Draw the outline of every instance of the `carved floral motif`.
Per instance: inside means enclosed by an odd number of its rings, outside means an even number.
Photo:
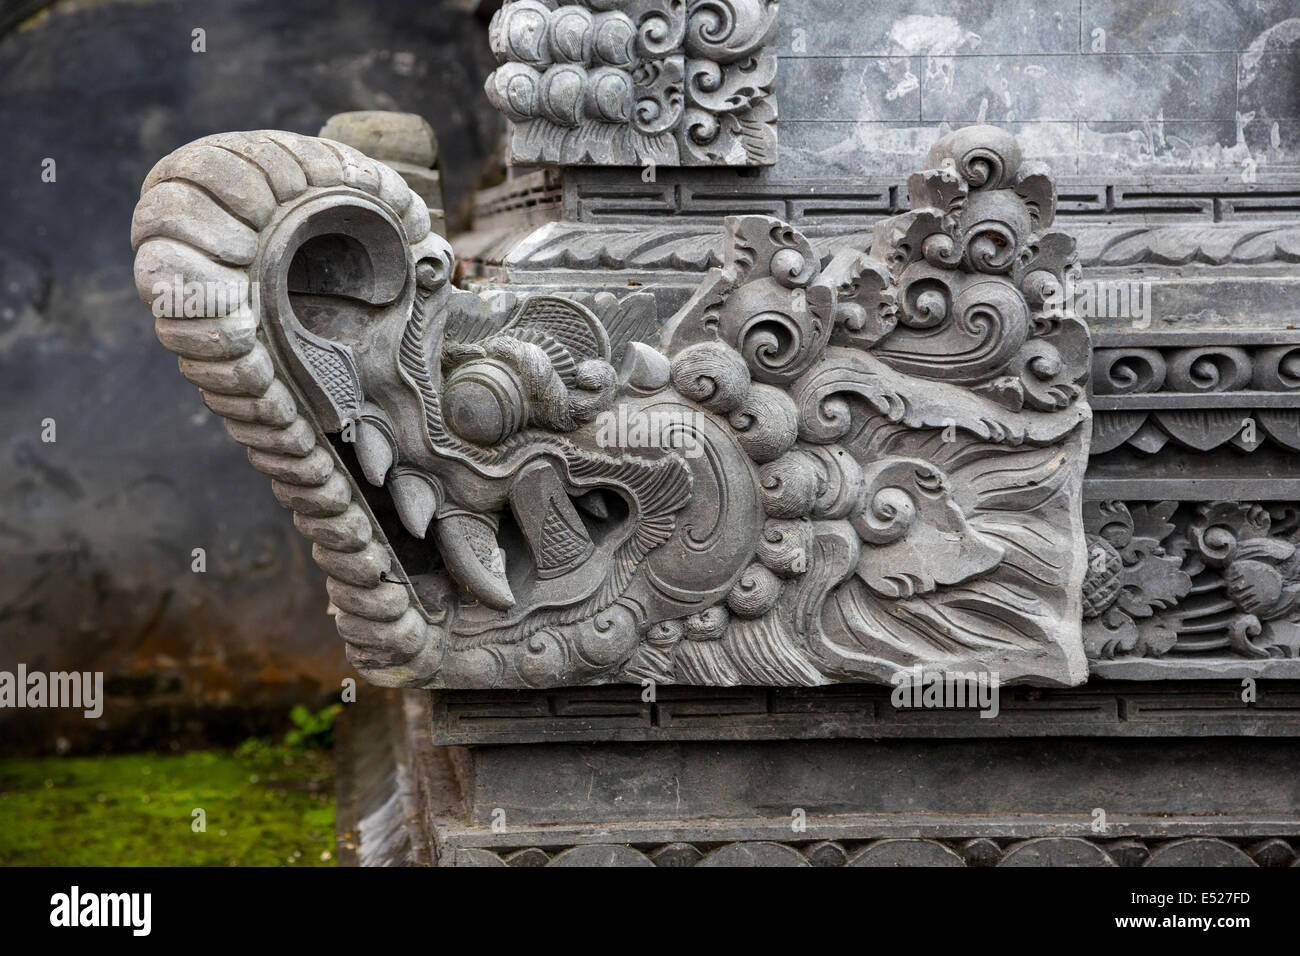
[[[1089,501],[1084,511],[1089,543],[1089,567],[1084,583],[1085,645],[1092,659],[1223,654],[1251,659],[1295,658],[1300,650],[1300,511],[1291,506],[1216,501],[1183,506],[1171,501],[1136,504]]]
[[[373,682],[413,687],[537,687],[633,680],[728,685],[885,681],[914,665],[999,672],[1001,679],[1075,685],[1086,677],[1079,621],[1084,565],[1079,499],[1090,415],[1082,389],[1091,363],[1086,329],[1042,305],[1075,265],[1069,237],[1051,231],[1055,192],[1042,169],[1022,163],[1014,139],[977,126],[943,138],[910,184],[913,210],[880,224],[870,254],[849,248],[824,261],[796,229],[769,216],[727,218],[723,260],[650,343],[632,333],[655,325],[650,295],[471,293],[452,286],[452,249],[430,230],[424,205],[391,170],[340,144],[275,131],[207,137],[163,159],[147,179],[133,224],[137,285],[147,302],[157,281],[238,286],[247,296],[193,318],[162,310],[157,334],[295,516],[323,571],[351,661]],[[688,16],[647,27],[637,42],[680,43],[694,56],[727,37],[723,3],[665,7]],[[545,8],[551,61],[578,62],[604,42],[591,14]],[[1282,558],[1239,548],[1233,590],[1261,621],[1290,613],[1254,564]],[[541,56],[538,35],[511,36],[519,55]],[[1139,598],[1126,594],[1112,602],[1132,614]]]

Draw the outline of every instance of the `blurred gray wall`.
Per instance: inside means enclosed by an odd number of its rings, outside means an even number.
[[[0,229],[0,669],[104,670],[112,698],[102,720],[49,711],[0,710],[0,747],[46,747],[60,735],[77,747],[98,742],[157,743],[209,733],[239,736],[265,719],[282,725],[289,706],[334,692],[348,668],[326,607],[323,577],[271,491],[154,338],[151,316],[134,291],[128,229],[140,185],[153,163],[176,147],[210,132],[268,127],[315,133],[330,114],[355,109],[400,109],[425,115],[439,136],[449,211],[466,198],[496,144],[499,126],[480,89],[491,66],[484,28],[461,3],[436,0],[223,2],[105,0],[0,9],[0,149],[4,172]],[[206,549],[207,573],[191,572],[194,548]],[[206,53],[192,52],[192,30],[205,29]],[[45,419],[55,420],[56,442],[41,441]],[[55,160],[55,182],[41,181],[46,158]]]

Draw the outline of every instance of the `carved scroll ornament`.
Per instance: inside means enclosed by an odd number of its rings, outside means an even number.
[[[509,155],[513,163],[696,166],[773,165],[776,158],[776,108],[772,93],[777,67],[775,54],[764,50],[776,29],[778,0],[594,0],[558,5],[552,0],[508,0],[491,20],[490,44],[501,66],[490,75],[484,88],[493,106],[513,123]]]
[[[821,262],[801,233],[773,217],[745,216],[726,220],[725,261],[664,324],[626,322],[629,311],[653,309],[652,295],[470,293],[452,286],[453,251],[429,229],[424,205],[391,170],[340,144],[278,131],[203,138],[160,161],[145,182],[133,225],[138,291],[155,307],[157,335],[289,509],[323,570],[351,662],[374,683],[426,687],[535,687],[638,680],[726,685],[883,681],[911,666],[996,670],[1002,679],[1073,685],[1086,677],[1080,622],[1085,551],[1079,499],[1090,418],[1082,391],[1091,358],[1085,328],[1043,306],[1074,262],[1071,240],[1051,231],[1055,193],[1044,171],[1022,163],[1012,138],[979,126],[943,138],[910,184],[913,211],[880,224],[870,256],[850,248]],[[156,290],[172,285],[245,290],[193,311]]]

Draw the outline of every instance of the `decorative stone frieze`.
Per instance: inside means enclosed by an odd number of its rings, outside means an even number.
[[[492,105],[512,122],[508,156],[515,164],[710,166],[763,166],[776,160],[776,105],[772,95],[777,66],[776,56],[766,48],[776,30],[778,0],[594,0],[558,5],[550,0],[508,0],[491,20],[490,44],[500,64],[484,85]]]

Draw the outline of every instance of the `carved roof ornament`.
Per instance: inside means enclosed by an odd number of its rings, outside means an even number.
[[[822,262],[799,231],[772,217],[727,218],[724,265],[709,272],[688,302],[657,329],[653,295],[472,293],[452,287],[452,248],[430,230],[424,203],[390,169],[339,143],[275,131],[205,137],[163,159],[146,179],[133,224],[138,291],[155,308],[157,335],[289,509],[323,571],[351,661],[373,683],[425,687],[540,687],[623,681],[789,685],[888,680],[913,666],[997,672],[1001,680],[1075,685],[1087,676],[1080,626],[1085,557],[1080,491],[1091,419],[1082,391],[1091,360],[1085,327],[1051,307],[1074,257],[1070,238],[1050,231],[1055,195],[1045,171],[1024,163],[1008,134],[978,126],[943,138],[910,184],[913,211],[881,223],[870,254],[848,247]]]
[[[490,44],[501,65],[484,84],[491,103],[512,122],[508,159],[515,164],[707,166],[755,166],[776,162],[776,105],[772,92],[777,66],[776,55],[765,50],[776,30],[778,0],[594,0],[558,5],[552,0],[506,0],[490,25]]]

